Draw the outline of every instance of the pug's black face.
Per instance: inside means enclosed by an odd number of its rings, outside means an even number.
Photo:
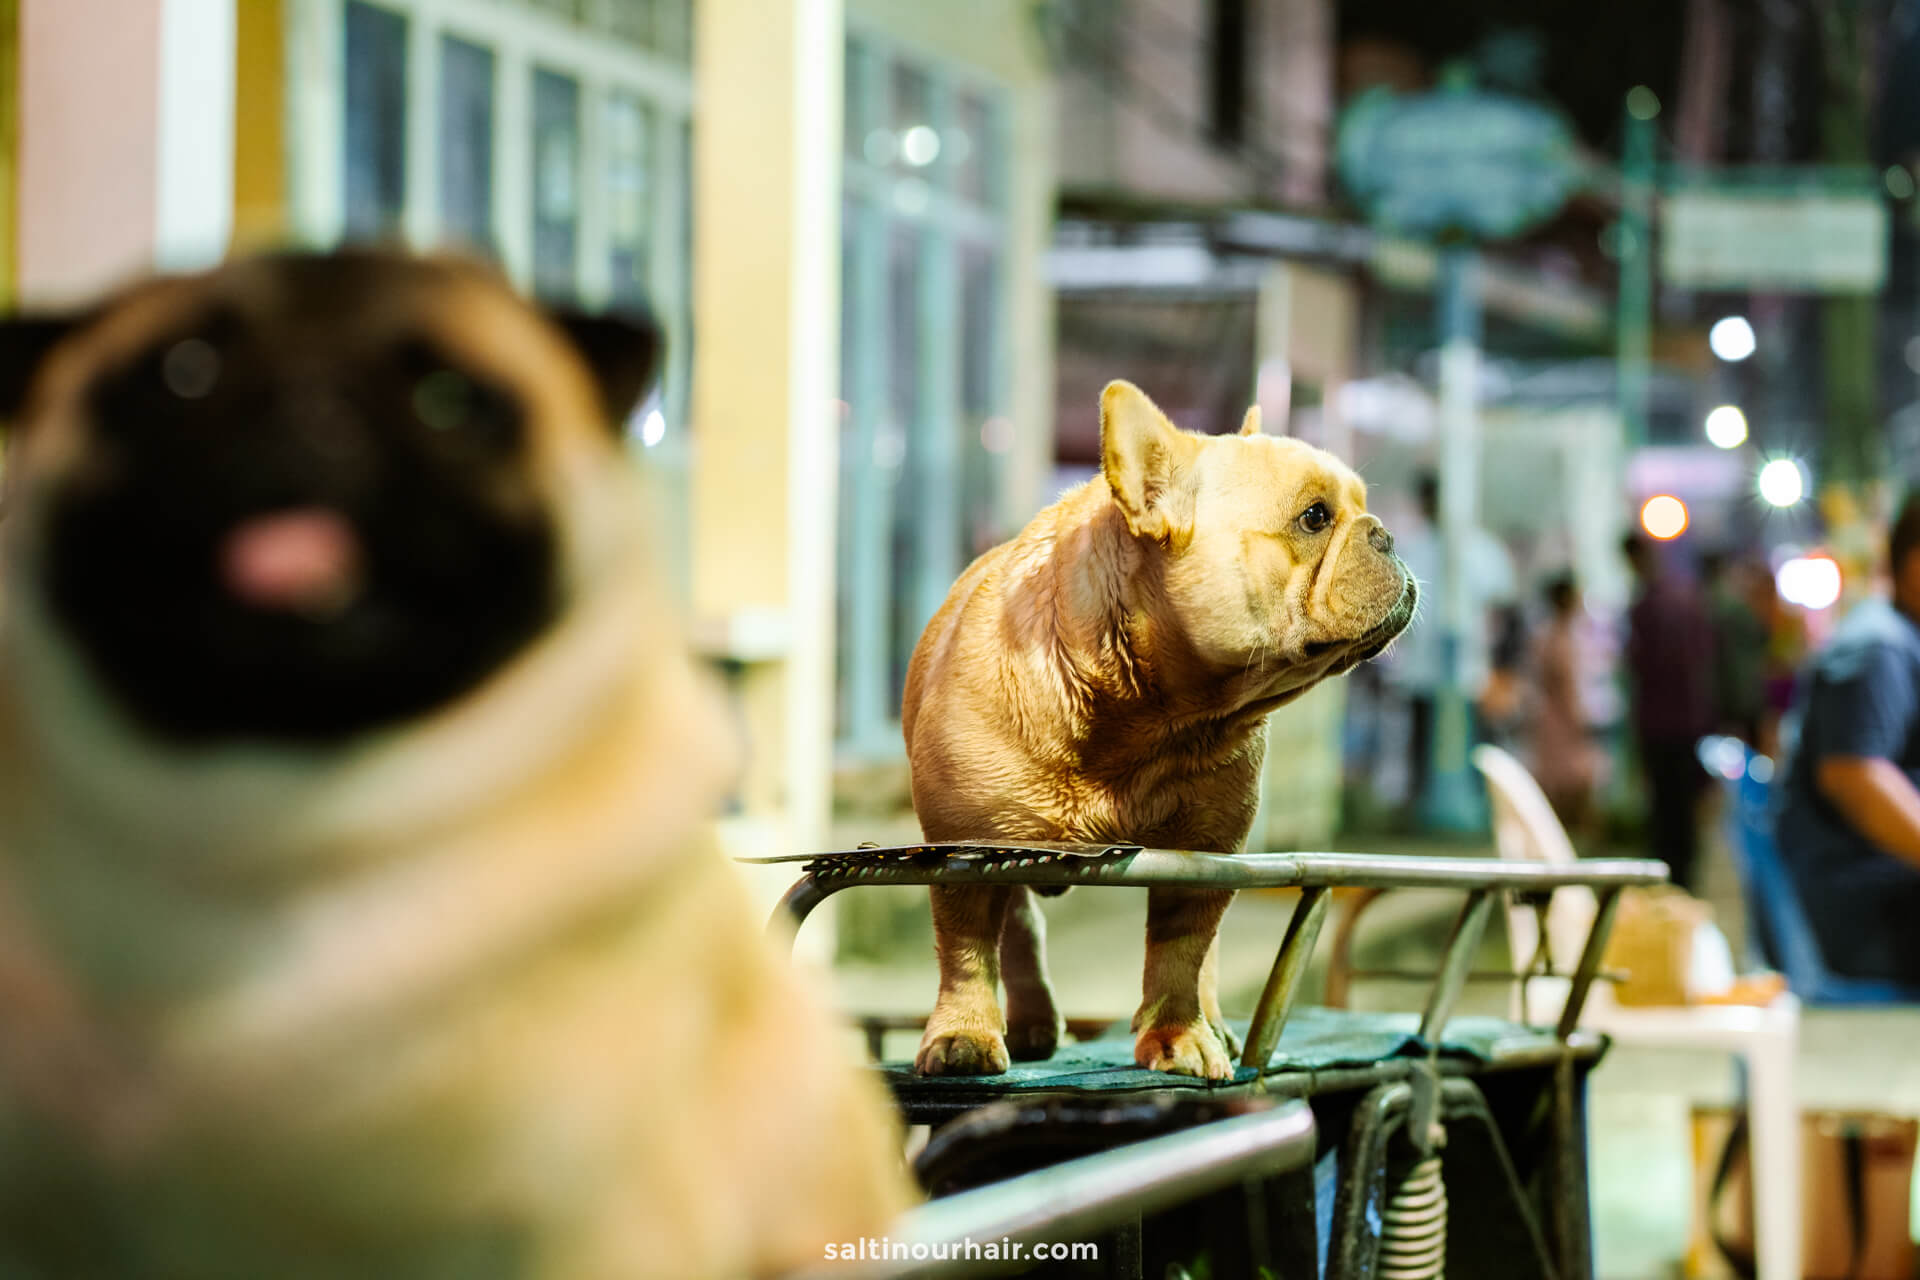
[[[184,744],[242,739],[321,744],[424,714],[467,692],[540,633],[560,607],[559,531],[531,464],[535,422],[527,397],[496,372],[470,364],[424,320],[434,305],[436,265],[383,254],[259,260],[232,283],[221,272],[151,340],[94,370],[80,397],[85,455],[44,498],[37,578],[51,617],[108,692],[147,730]],[[631,328],[623,382],[644,386],[658,344],[650,330]],[[604,321],[582,321],[586,356],[619,343]]]

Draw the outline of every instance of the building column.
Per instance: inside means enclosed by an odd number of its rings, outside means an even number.
[[[729,826],[772,853],[824,849],[831,815],[835,693],[835,541],[837,472],[843,12],[841,0],[703,0],[696,6],[694,184],[700,231],[695,240],[692,429],[692,605],[703,649],[730,662],[752,743],[741,820]],[[825,930],[808,930],[817,946]]]
[[[235,41],[235,0],[19,0],[18,293],[27,306],[72,303],[147,271],[192,269],[215,262],[225,253],[232,229]]]

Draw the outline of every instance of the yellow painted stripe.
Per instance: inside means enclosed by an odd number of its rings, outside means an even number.
[[[17,279],[17,196],[19,99],[20,93],[18,56],[20,32],[19,0],[0,0],[0,309],[11,309],[16,299]]]
[[[284,116],[286,111],[283,0],[237,0],[234,208],[233,248],[243,250],[281,243],[288,237],[288,222]]]

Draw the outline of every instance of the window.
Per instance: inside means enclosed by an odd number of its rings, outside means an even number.
[[[534,168],[530,213],[533,229],[532,287],[536,296],[549,300],[572,301],[578,293],[577,262],[580,203],[580,89],[576,79],[540,67],[533,71],[532,154]]]
[[[854,755],[892,755],[900,751],[898,719],[907,663],[923,629],[965,564],[1003,536],[993,514],[1010,430],[1006,413],[1007,326],[1001,276],[1005,259],[1003,91],[965,70],[856,32],[847,47],[844,149],[841,476],[839,534],[839,733],[843,749]]]
[[[1237,146],[1246,141],[1248,70],[1249,0],[1212,0],[1211,25],[1209,35],[1209,128],[1214,141],[1225,146]]]
[[[344,196],[346,233],[357,238],[379,238],[399,229],[405,198],[405,122],[407,101],[406,61],[409,25],[402,15],[356,0],[346,6],[344,40],[345,84],[345,117]]]
[[[290,190],[294,225],[308,243],[403,237],[417,246],[453,246],[491,258],[522,288],[541,298],[598,306],[647,304],[667,328],[670,354],[660,396],[635,417],[633,435],[662,482],[666,529],[685,546],[691,276],[690,123],[692,105],[690,0],[288,0]]]
[[[460,247],[489,257],[495,254],[493,223],[494,92],[495,60],[492,50],[449,35],[442,38],[440,208],[445,240]]]

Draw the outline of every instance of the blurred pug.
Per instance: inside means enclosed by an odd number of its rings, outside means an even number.
[[[1249,411],[1238,436],[1212,438],[1177,430],[1136,386],[1115,381],[1101,397],[1103,474],[1040,513],[1017,538],[985,554],[966,571],[924,633],[909,667],[903,712],[916,810],[928,839],[1124,841],[1177,849],[1239,852],[1253,820],[1269,712],[1378,653],[1411,621],[1418,593],[1354,472],[1329,454],[1298,441],[1260,436],[1258,408]],[[1025,887],[932,889],[941,989],[915,1063],[922,1074],[986,1074],[1053,1053],[1063,1024],[1046,976],[1042,917]],[[1215,1080],[1231,1075],[1235,1045],[1217,1004],[1216,933],[1231,892],[1150,889],[1142,1002],[1133,1022],[1139,1066]],[[994,998],[996,980],[1007,988],[1005,1021]]]
[[[648,327],[538,312],[475,267],[361,252],[265,258],[136,287],[79,316],[0,325],[0,403],[10,414],[0,715],[0,1250],[11,1270],[50,1275],[695,1277],[757,1275],[818,1259],[822,1242],[879,1228],[905,1197],[889,1116],[849,1061],[821,1002],[768,946],[742,888],[703,832],[734,772],[734,749],[663,602],[618,429],[651,380],[658,338]]]

